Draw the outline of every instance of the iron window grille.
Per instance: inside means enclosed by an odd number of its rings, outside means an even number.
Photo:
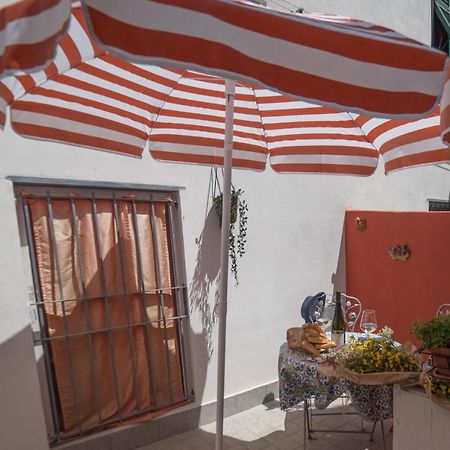
[[[18,203],[18,212],[22,238],[28,247],[32,282],[30,290],[30,309],[36,354],[42,354],[44,366],[46,382],[41,379],[41,385],[47,389],[43,393],[44,403],[48,403],[51,416],[47,421],[49,441],[54,443],[64,438],[81,436],[92,431],[99,431],[114,423],[119,424],[135,416],[180,404],[180,399],[174,400],[172,396],[172,371],[169,359],[166,322],[172,321],[176,323],[177,337],[182,375],[183,402],[192,401],[193,395],[187,342],[188,316],[187,291],[185,282],[181,224],[179,209],[179,188],[111,183],[95,183],[53,180],[26,179],[12,178]],[[82,275],[83,269],[80,243],[76,228],[77,204],[78,200],[87,200],[91,203],[96,245],[94,250],[97,254],[100,273],[105,271],[104,260],[100,250],[97,217],[97,202],[107,200],[111,204],[119,248],[123,292],[109,294],[103,279],[103,299],[107,316],[112,302],[123,301],[129,311],[127,301],[130,295],[139,294],[144,305],[149,294],[159,295],[162,317],[156,321],[162,323],[164,332],[167,375],[171,397],[167,404],[139,404],[136,388],[136,369],[132,356],[130,360],[136,407],[132,412],[122,416],[117,386],[117,369],[114,363],[114,349],[111,338],[112,333],[121,329],[127,330],[130,355],[134,355],[131,334],[136,328],[145,328],[146,349],[149,349],[149,329],[155,321],[146,316],[140,321],[131,323],[128,316],[126,325],[113,327],[109,317],[104,318],[108,327],[91,329],[86,315],[86,328],[83,332],[71,333],[67,327],[65,305],[69,302],[79,302],[85,309],[91,299],[83,289],[82,296],[64,299],[55,238],[52,205],[56,200],[66,200],[70,205],[71,221],[73,229],[75,252]],[[92,352],[92,338],[97,332],[109,335],[109,350],[112,360],[113,395],[117,404],[117,413],[115,417],[106,419],[101,415],[98,397],[91,400],[96,404],[98,423],[85,428],[79,421],[75,431],[65,431],[58,390],[51,344],[56,339],[63,340],[66,345],[70,381],[76,409],[78,388],[74,379],[71,342],[77,336],[85,336],[90,344],[88,357],[92,375],[93,391],[97,394],[100,381],[95,378],[95,363]],[[170,258],[171,286],[162,286],[159,270],[158,251],[154,252],[157,284],[156,289],[149,291],[144,286],[139,226],[137,221],[136,208],[140,203],[148,205],[150,213],[150,225],[154,226],[156,202],[166,202],[166,219]],[[49,227],[59,295],[47,300],[43,299],[29,203],[30,199],[43,199],[47,203]],[[138,265],[139,291],[128,291],[124,278],[124,252],[121,240],[117,231],[120,227],[117,206],[119,201],[127,201],[131,206]],[[61,305],[64,325],[62,335],[51,337],[48,332],[46,306],[50,303]],[[164,316],[164,301],[163,292],[173,292],[175,314],[169,318]],[[156,368],[151,366],[152,358],[149,353],[148,360],[149,379],[153,381]],[[153,384],[150,389],[155,389]]]

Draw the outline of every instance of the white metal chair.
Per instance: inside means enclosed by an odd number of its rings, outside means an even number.
[[[306,322],[321,322],[325,331],[330,331],[333,318],[336,306],[335,297],[333,294],[321,292],[314,296],[310,296],[305,299],[302,308],[302,315]],[[361,314],[362,306],[360,301],[355,297],[342,293],[341,295],[345,297],[345,301],[341,303],[343,308],[344,316],[348,331],[353,332],[357,321]],[[317,413],[313,414],[310,407],[311,399],[305,401],[305,412],[304,431],[311,439],[311,433],[318,430],[314,430],[312,426],[312,419],[314,415],[322,415],[325,413]],[[349,398],[345,393],[341,396],[343,408],[348,403]],[[334,415],[337,413],[328,413],[328,415]],[[331,430],[319,430],[322,431],[333,431]],[[343,412],[339,414],[349,414]]]
[[[334,295],[322,292],[314,296],[308,297],[304,300],[310,302],[304,306],[308,307],[303,309],[302,314],[307,321],[312,322],[323,322],[325,331],[331,328],[331,323],[333,318],[336,305]],[[341,302],[348,331],[353,332],[362,313],[362,302],[356,297],[341,293],[345,300]],[[313,416],[330,415],[358,414],[355,412],[346,412],[342,409],[341,413],[313,413],[311,407],[311,398],[304,401],[304,425],[305,447],[306,445],[306,438],[312,439],[311,433],[315,431],[326,432],[334,432],[338,430],[324,429],[314,429],[312,422]],[[365,433],[370,434],[370,441],[372,441],[377,421],[375,421],[370,432],[364,430],[363,421],[361,418],[361,430],[339,430],[339,432],[354,433]],[[341,397],[343,408],[350,401],[348,395],[344,393]],[[383,448],[385,448],[384,421],[380,420],[383,439]]]
[[[346,299],[342,303],[344,314],[344,319],[347,325],[348,331],[355,332],[355,327],[361,315],[362,311],[362,306],[361,302],[358,298],[342,293],[341,295]]]
[[[450,313],[450,303],[445,303],[440,306],[437,311],[436,316],[445,315],[449,315]]]
[[[333,318],[336,304],[334,295],[327,293],[321,292],[313,296],[308,296],[304,301],[302,307],[302,316],[306,322],[322,322],[326,331],[331,327],[331,322]],[[353,332],[355,331],[355,327],[361,315],[362,309],[361,301],[357,298],[343,293],[340,294],[345,298],[342,302],[342,306],[344,314],[344,319],[346,323],[348,331]]]

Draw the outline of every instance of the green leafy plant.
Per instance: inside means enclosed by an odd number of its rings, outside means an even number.
[[[424,348],[446,347],[450,345],[450,315],[441,315],[427,321],[417,322],[413,325],[413,332],[416,337],[422,341]]]
[[[432,377],[428,377],[427,381],[426,381],[429,385],[432,393],[450,400],[450,381],[439,379]]]
[[[231,195],[230,227],[229,244],[229,254],[231,262],[231,266],[230,269],[234,276],[237,285],[238,283],[238,277],[237,256],[242,257],[245,253],[246,236],[247,236],[248,207],[246,201],[239,197],[244,193],[244,191],[233,187]],[[219,219],[220,226],[222,226],[223,194],[221,193],[213,198],[213,204]],[[237,220],[238,222],[237,228],[236,225]]]

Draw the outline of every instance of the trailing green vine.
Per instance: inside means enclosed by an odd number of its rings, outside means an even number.
[[[247,236],[248,207],[246,201],[239,197],[245,192],[243,190],[232,187],[231,198],[230,224],[229,245],[229,255],[231,263],[230,269],[234,276],[236,284],[238,284],[238,275],[237,256],[242,257],[245,253],[246,236]],[[220,228],[222,225],[223,194],[221,193],[213,198],[214,207],[218,216]],[[238,222],[237,228],[236,226],[236,222]]]

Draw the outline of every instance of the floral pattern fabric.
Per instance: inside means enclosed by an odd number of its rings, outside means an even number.
[[[314,398],[315,408],[324,409],[334,400],[338,398],[344,393],[348,394],[356,411],[363,419],[372,421],[388,419],[392,417],[393,385],[364,385],[356,384],[344,378],[330,378],[317,372],[318,363],[314,356],[306,352],[289,349],[286,342],[280,347],[279,360],[279,374],[280,408],[286,410],[299,404],[310,398]]]

